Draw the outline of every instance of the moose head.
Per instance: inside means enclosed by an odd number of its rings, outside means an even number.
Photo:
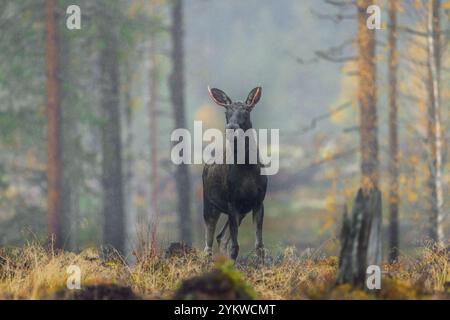
[[[257,87],[251,90],[245,102],[238,101],[234,102],[229,98],[225,92],[219,89],[215,88],[208,87],[209,94],[213,101],[220,106],[224,107],[226,110],[225,114],[226,116],[226,129],[236,130],[241,129],[245,131],[253,127],[250,118],[250,113],[255,105],[257,104],[260,99],[262,90],[261,87]]]

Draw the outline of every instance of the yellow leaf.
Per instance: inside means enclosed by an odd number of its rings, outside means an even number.
[[[331,150],[329,149],[331,148],[326,148],[323,152],[322,154],[323,160],[329,161],[332,160],[333,154]]]
[[[334,195],[332,194],[328,195],[327,195],[325,199],[325,210],[330,213],[331,213],[335,212],[337,208],[336,207],[336,199]]]
[[[421,7],[421,1],[419,0],[415,0],[415,7],[416,9],[420,9]]]
[[[407,192],[407,198],[409,202],[414,203],[417,201],[418,197],[416,193],[410,190],[408,191]]]
[[[145,205],[145,197],[141,195],[138,194],[133,197],[133,202],[135,206],[139,208],[143,208]]]
[[[4,193],[5,198],[12,200],[16,198],[19,192],[18,191],[17,187],[13,186],[9,186]]]
[[[399,177],[399,184],[402,185],[406,184],[407,179],[406,179],[405,175],[401,174]]]
[[[331,121],[336,124],[342,124],[345,120],[345,116],[344,111],[339,111],[337,112],[331,113],[330,118]]]
[[[140,97],[133,97],[130,102],[130,107],[132,111],[134,111],[138,110],[141,104],[141,100]]]

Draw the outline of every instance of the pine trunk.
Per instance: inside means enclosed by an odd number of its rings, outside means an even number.
[[[377,117],[376,98],[377,94],[376,85],[376,37],[376,30],[370,30],[367,26],[367,8],[375,3],[373,0],[357,0],[358,18],[358,53],[359,85],[358,94],[360,109],[360,141],[361,163],[361,183],[363,192],[368,196],[373,190],[378,191],[379,175],[379,167]],[[368,265],[380,265],[381,261],[381,210],[372,214],[372,219],[367,259]]]
[[[121,133],[119,87],[118,33],[117,27],[108,20],[107,17],[103,17],[99,28],[101,39],[103,43],[100,56],[101,84],[101,104],[103,120],[102,133],[102,175],[103,197],[103,245],[115,248],[118,252],[123,254],[125,249],[125,221],[123,195],[122,170],[122,154]],[[117,10],[114,2],[110,11]]]
[[[58,72],[59,72],[58,65],[58,41],[56,9],[56,0],[45,0],[45,7],[46,52],[45,59],[46,66],[47,88],[47,122],[48,127],[47,144],[47,169],[48,197],[47,201],[48,211],[48,235],[54,247],[60,248],[62,244],[61,225],[60,217],[61,213],[61,179],[60,124],[60,98]]]
[[[61,30],[62,37],[59,42],[59,47],[61,83],[61,167],[62,174],[61,193],[61,230],[64,237],[63,247],[68,250],[75,251],[78,249],[78,239],[80,218],[79,215],[79,193],[82,182],[82,162],[79,158],[81,151],[78,123],[79,116],[77,106],[76,94],[73,89],[76,85],[76,79],[73,75],[73,69],[70,62],[72,57],[80,53],[77,47],[71,45],[71,40],[64,36],[64,30]]]
[[[150,45],[150,72],[149,77],[150,81],[149,86],[149,102],[148,106],[150,143],[151,177],[151,181],[150,185],[151,191],[151,211],[152,216],[151,235],[151,247],[154,251],[156,247],[156,238],[159,219],[158,186],[159,188],[158,167],[158,148],[157,141],[158,143],[157,129],[156,112],[157,90],[158,73],[155,46],[155,40],[153,36]]]
[[[381,193],[378,188],[379,178],[378,144],[377,135],[376,84],[375,37],[375,30],[370,30],[367,26],[367,8],[373,4],[373,0],[357,0],[358,26],[358,34],[357,38],[359,79],[358,97],[360,108],[360,144],[361,166],[361,187],[355,199],[351,220],[344,215],[344,219],[341,237],[341,249],[337,283],[348,283],[363,288],[365,283],[366,268],[371,265],[380,266],[382,257],[381,250],[381,224],[382,220],[381,209]]]
[[[399,185],[398,181],[399,177],[398,158],[398,135],[397,116],[398,112],[397,101],[397,74],[398,64],[397,41],[397,18],[398,0],[389,1],[389,25],[388,48],[389,52],[388,65],[389,89],[389,211],[390,215],[389,226],[389,260],[392,264],[398,260],[399,240],[399,222],[398,218],[399,212]]]
[[[183,0],[174,0],[172,6],[172,25],[171,29],[172,47],[172,55],[171,55],[173,66],[169,81],[170,92],[173,108],[173,112],[175,123],[175,128],[186,128],[185,106],[184,93],[184,55],[183,40],[184,36],[183,31]],[[187,244],[192,244],[192,235],[191,230],[192,226],[191,219],[191,180],[189,168],[187,164],[181,164],[176,167],[175,178],[177,193],[177,209],[179,229],[180,236],[180,240]]]

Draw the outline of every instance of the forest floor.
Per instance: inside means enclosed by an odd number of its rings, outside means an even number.
[[[398,264],[383,266],[381,289],[368,292],[345,285],[335,286],[335,282],[338,260],[335,256],[319,256],[312,254],[298,254],[294,248],[286,248],[283,254],[276,257],[267,257],[263,266],[253,258],[242,258],[235,266],[227,258],[218,256],[212,261],[196,250],[179,251],[157,254],[135,254],[136,261],[133,265],[127,264],[118,254],[111,254],[106,258],[102,258],[95,249],[87,249],[78,254],[64,251],[57,252],[39,245],[28,245],[21,248],[8,248],[0,249],[0,299],[125,299],[218,298],[222,299],[245,298],[268,299],[450,299],[450,266],[448,252],[444,250],[438,251],[427,248],[420,248],[414,257],[401,256]],[[67,282],[73,275],[73,269],[67,269],[72,265],[79,267],[81,279],[81,290],[67,290]]]

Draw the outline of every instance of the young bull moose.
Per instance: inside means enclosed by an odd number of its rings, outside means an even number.
[[[261,174],[262,166],[257,155],[257,161],[249,161],[249,143],[245,143],[245,160],[243,164],[238,164],[236,160],[239,155],[235,154],[241,149],[234,147],[234,164],[205,164],[203,171],[203,189],[204,209],[203,213],[206,229],[206,242],[205,253],[212,254],[213,239],[217,222],[221,213],[228,215],[228,220],[217,237],[219,247],[224,239],[228,227],[229,229],[229,237],[226,241],[225,248],[231,239],[230,257],[235,261],[239,253],[238,234],[238,226],[249,211],[253,211],[253,220],[256,226],[256,241],[255,246],[258,257],[264,260],[264,250],[262,236],[264,209],[263,201],[265,197],[267,184],[267,177]],[[235,131],[241,128],[244,132],[252,128],[250,113],[261,97],[261,87],[254,88],[249,94],[245,102],[234,102],[221,90],[208,87],[209,93],[215,103],[225,108],[226,122],[226,129]]]

